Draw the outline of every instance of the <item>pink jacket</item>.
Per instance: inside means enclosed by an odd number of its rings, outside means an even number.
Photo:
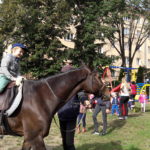
[[[147,95],[144,94],[140,94],[139,101],[140,103],[144,103],[148,102],[147,99]]]

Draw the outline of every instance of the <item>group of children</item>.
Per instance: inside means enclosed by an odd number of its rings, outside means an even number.
[[[78,133],[82,132],[86,132],[86,113],[88,108],[89,110],[89,108],[94,110],[94,108],[94,107],[96,104],[94,99],[94,95],[93,94],[89,94],[85,100],[86,101],[83,101],[80,105],[80,112],[78,116],[78,122],[77,131]],[[112,115],[116,114],[115,115],[119,116],[120,112],[119,104],[120,102],[120,98],[119,93],[115,92],[112,92],[111,95],[110,104],[111,108],[110,106],[111,113]],[[146,93],[145,89],[144,91],[143,89],[139,97],[139,102],[141,105],[141,112],[145,112],[146,106],[146,105],[148,101]],[[135,101],[134,99],[135,95],[133,95],[135,94],[131,95],[128,103],[128,108],[131,109],[135,106]],[[82,122],[82,131],[80,128]],[[94,112],[93,110],[93,115],[94,113]]]
[[[119,110],[119,102],[120,98],[118,94],[119,93],[113,92],[111,95],[111,106],[112,104],[111,110],[111,114],[113,115],[115,114],[119,116],[120,111]],[[141,105],[141,112],[145,112],[146,108],[146,103],[147,105],[148,101],[147,95],[145,90],[142,90],[141,94],[139,96],[138,100]],[[131,111],[135,106],[134,97],[131,96],[128,103],[128,107]]]

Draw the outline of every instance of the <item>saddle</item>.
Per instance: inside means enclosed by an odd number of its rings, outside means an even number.
[[[18,87],[14,85],[16,85],[15,82],[10,82],[12,83],[9,83],[3,92],[4,93],[0,93],[0,128],[2,129],[3,133],[4,134],[8,134],[12,135],[19,136],[19,135],[13,132],[10,127],[7,119],[9,115],[7,116],[8,115],[4,113],[9,110],[10,110],[10,109],[12,105],[14,101],[15,103],[15,98],[18,93]],[[3,135],[0,136],[3,137]]]
[[[4,111],[8,109],[12,103],[16,94],[16,88],[14,80],[13,82],[11,82],[6,86],[5,90],[1,93],[0,94],[0,111]]]

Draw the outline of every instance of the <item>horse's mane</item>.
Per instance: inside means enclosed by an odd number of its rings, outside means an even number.
[[[24,81],[35,85],[38,84],[40,84],[48,80],[52,80],[56,78],[59,79],[60,77],[60,80],[63,78],[67,77],[70,73],[75,73],[73,72],[79,71],[83,69],[88,70],[86,71],[91,72],[90,69],[86,66],[82,66],[78,68],[73,68],[66,72],[60,72],[57,74],[49,76],[44,78],[39,79],[35,79]]]

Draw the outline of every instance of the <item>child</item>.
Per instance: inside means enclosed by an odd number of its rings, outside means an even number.
[[[88,100],[88,96],[85,94],[84,96],[80,97],[80,109],[78,117],[78,123],[76,124],[78,124],[77,128],[77,132],[80,133],[81,132],[80,129],[80,123],[82,120],[82,131],[83,133],[86,132],[86,114],[87,108],[90,108],[90,102]]]
[[[119,103],[117,93],[114,92],[110,95],[112,95],[111,99],[112,109],[112,115],[113,115],[115,111],[116,113],[119,117],[119,105],[118,107]]]
[[[8,84],[8,83],[12,81],[16,81],[16,85],[19,86],[22,81],[23,77],[20,76],[20,66],[19,61],[20,59],[23,55],[26,49],[26,48],[23,44],[17,43],[15,44],[13,44],[11,49],[11,53],[5,53],[3,56],[2,61],[1,59],[0,75],[0,93],[2,93],[5,88]]]
[[[147,100],[147,96],[145,90],[143,90],[139,97],[139,101],[141,104],[141,112],[145,112],[146,104],[148,101]]]

